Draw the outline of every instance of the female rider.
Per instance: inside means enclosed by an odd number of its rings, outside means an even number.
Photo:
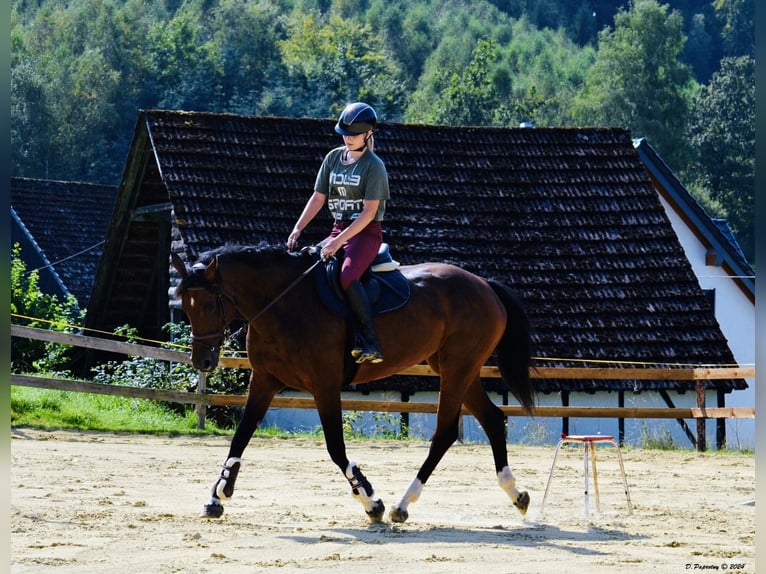
[[[389,193],[388,176],[384,163],[373,151],[373,135],[377,122],[377,115],[372,107],[362,101],[345,106],[336,124],[335,131],[343,137],[343,145],[332,150],[325,157],[318,172],[313,191],[287,240],[288,249],[294,249],[302,231],[319,212],[326,202],[334,220],[330,235],[321,242],[321,255],[325,260],[342,250],[343,258],[340,275],[340,281],[350,307],[360,326],[360,332],[352,354],[358,364],[367,361],[378,363],[384,361],[373,323],[370,303],[359,279],[375,258],[382,241],[382,222]]]

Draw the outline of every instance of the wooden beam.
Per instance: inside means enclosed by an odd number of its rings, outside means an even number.
[[[529,377],[537,379],[587,379],[610,380],[713,380],[751,378],[755,377],[755,367],[654,368],[616,367],[531,367]],[[11,335],[21,337],[73,345],[137,356],[146,356],[178,363],[191,364],[189,352],[176,351],[155,347],[100,338],[11,324]],[[233,368],[250,369],[247,357],[230,357],[222,356],[219,361],[221,368]],[[416,364],[397,373],[401,375],[436,376],[435,372],[426,364]],[[499,369],[495,366],[483,366],[479,375],[484,378],[500,378]]]
[[[246,400],[246,395],[220,394],[203,394],[178,391],[170,391],[118,385],[99,384],[86,381],[13,374],[11,378],[11,385],[121,396],[178,403],[202,404],[209,406],[243,406]],[[626,418],[654,418],[658,419],[675,418],[755,418],[755,407],[701,408],[653,408],[578,407],[538,406],[533,416],[541,417]],[[382,412],[435,413],[438,407],[437,403],[386,401],[354,399],[342,401],[342,409],[347,410]],[[276,396],[272,402],[271,408],[315,408],[314,398],[308,397],[288,397]],[[528,416],[520,406],[498,406],[506,416]],[[464,409],[462,414],[471,414]]]
[[[188,353],[156,347],[101,338],[48,330],[12,324],[11,329],[12,336],[84,347],[104,351],[119,353],[131,356],[140,356],[178,363],[191,364],[190,358]]]

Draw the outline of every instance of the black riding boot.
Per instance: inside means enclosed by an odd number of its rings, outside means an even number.
[[[352,354],[355,358],[357,363],[362,363],[368,361],[374,363],[379,363],[383,361],[383,357],[381,352],[379,342],[374,327],[372,317],[372,311],[370,303],[366,293],[358,280],[356,280],[351,283],[346,291],[346,296],[350,307],[360,325],[360,331],[358,339],[361,344],[357,346],[352,350]]]

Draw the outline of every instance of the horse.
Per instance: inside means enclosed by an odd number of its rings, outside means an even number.
[[[221,347],[235,319],[247,322],[246,349],[251,369],[246,403],[226,457],[201,516],[214,519],[223,516],[223,501],[231,499],[245,449],[277,393],[288,387],[313,395],[329,455],[350,484],[352,497],[361,503],[370,522],[383,522],[385,506],[357,463],[347,458],[342,426],[341,392],[345,386],[385,378],[424,360],[440,378],[436,425],[427,456],[397,505],[388,513],[392,523],[406,522],[410,505],[419,499],[425,484],[446,452],[457,439],[462,405],[479,421],[490,442],[498,483],[523,516],[531,503],[528,492],[519,490],[508,463],[504,414],[490,399],[480,381],[480,369],[494,353],[504,383],[529,415],[533,414],[537,393],[530,379],[530,328],[528,318],[516,294],[500,282],[484,279],[457,266],[435,262],[400,266],[410,286],[410,300],[401,308],[375,317],[374,321],[385,360],[380,363],[355,363],[346,356],[349,331],[347,320],[331,312],[320,300],[314,281],[303,280],[322,262],[310,253],[289,251],[283,246],[226,246],[202,254],[189,268],[175,252],[170,258],[181,279],[174,292],[191,324],[191,361],[195,368],[207,373],[217,367]]]

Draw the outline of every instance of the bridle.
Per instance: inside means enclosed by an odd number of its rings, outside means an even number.
[[[200,344],[204,346],[207,341],[215,341],[215,343],[207,345],[208,350],[212,353],[218,354],[225,341],[234,337],[229,330],[223,303],[224,294],[213,286],[212,291],[216,294],[216,303],[218,314],[218,325],[224,325],[223,331],[199,335],[192,332],[191,337],[192,344]],[[212,290],[204,287],[193,287],[188,289],[189,291],[196,290]],[[233,305],[233,300],[227,296],[227,298]]]

